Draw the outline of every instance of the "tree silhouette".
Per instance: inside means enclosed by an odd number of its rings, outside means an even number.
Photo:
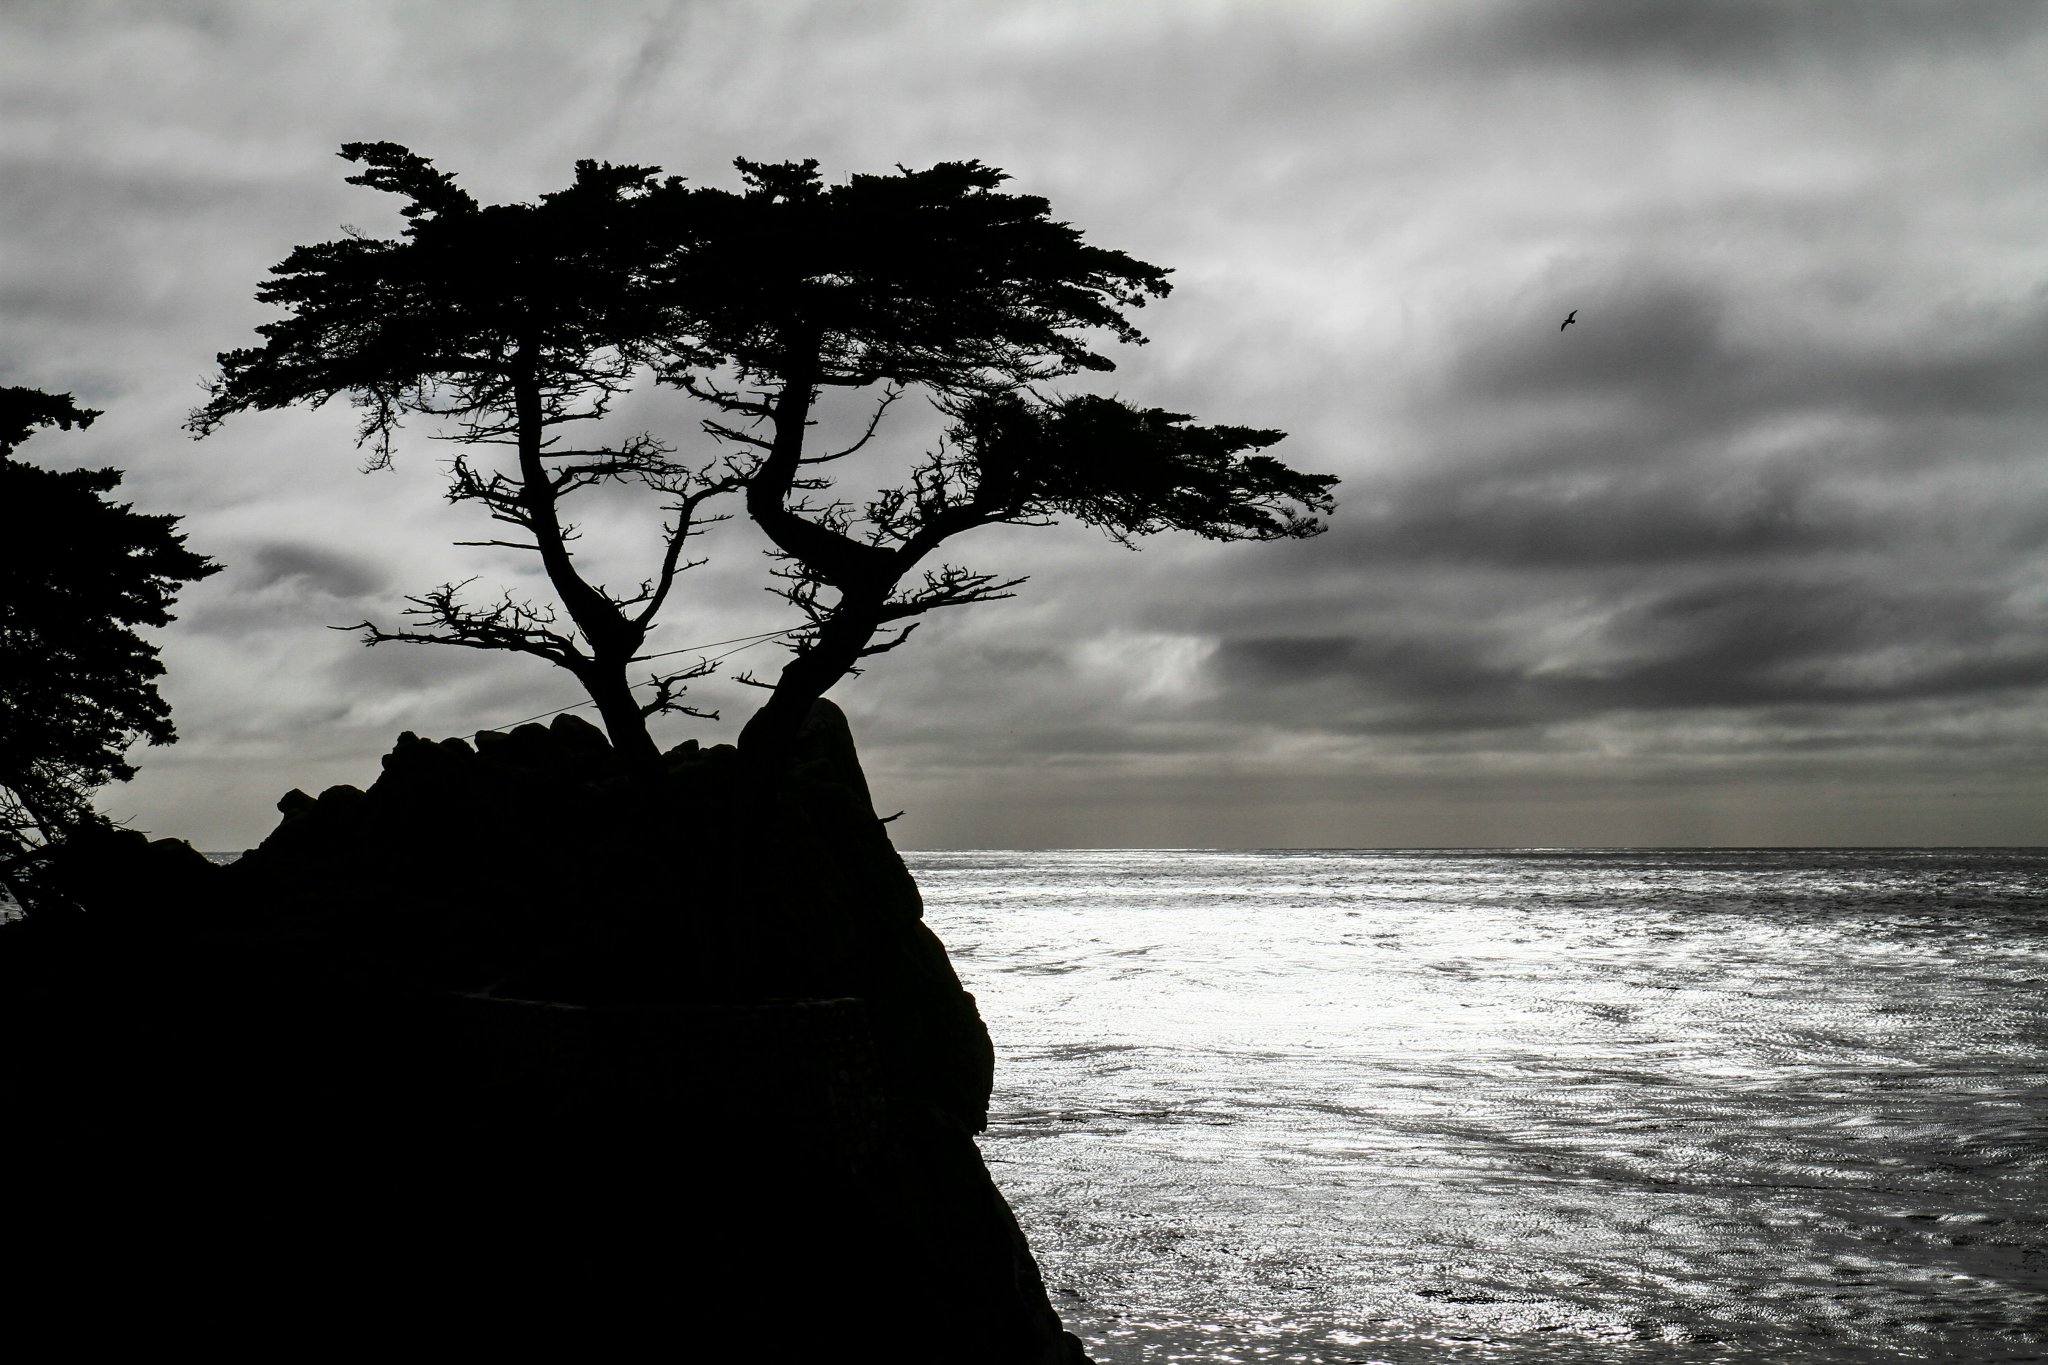
[[[1051,219],[1046,199],[1003,192],[1004,173],[971,160],[823,185],[813,161],[767,165],[742,161],[743,191],[695,190],[688,196],[692,246],[678,261],[679,302],[694,340],[665,378],[724,411],[706,430],[753,453],[745,478],[747,513],[777,547],[784,594],[808,620],[766,702],[742,729],[740,750],[772,763],[787,748],[813,701],[868,657],[900,646],[926,611],[1007,597],[1022,582],[931,559],[947,540],[985,524],[1047,525],[1063,514],[1100,528],[1122,543],[1172,528],[1219,540],[1302,537],[1319,533],[1335,478],[1298,473],[1257,452],[1282,439],[1279,430],[1193,425],[1189,417],[1098,396],[1044,396],[1035,386],[1057,377],[1114,367],[1086,343],[1091,332],[1142,343],[1124,312],[1168,293],[1167,270],[1087,243],[1073,226]],[[822,390],[883,388],[876,415],[909,386],[921,387],[953,422],[940,447],[915,461],[908,480],[857,506],[831,497],[832,480],[817,471],[867,443],[875,423],[847,450],[811,454],[804,443]]]
[[[706,662],[652,677],[653,697],[636,700],[627,676],[682,571],[684,544],[711,521],[704,504],[742,484],[726,460],[688,468],[651,434],[597,447],[564,442],[564,433],[605,416],[613,400],[670,355],[678,330],[668,273],[678,243],[662,235],[677,220],[646,211],[681,190],[647,168],[578,162],[573,185],[530,204],[481,206],[428,161],[393,143],[350,143],[340,156],[368,168],[347,181],[404,196],[406,225],[397,241],[359,234],[295,249],[256,296],[291,310],[289,317],[257,329],[265,345],[223,353],[211,397],[187,425],[204,436],[235,412],[324,402],[346,394],[363,414],[357,444],[372,446],[371,467],[389,464],[396,427],[410,413],[453,420],[444,436],[465,448],[450,464],[449,502],[478,504],[523,539],[466,542],[535,551],[568,621],[553,606],[505,595],[477,605],[464,594],[475,580],[447,583],[409,599],[414,628],[391,630],[360,622],[366,643],[403,642],[522,652],[543,658],[574,673],[595,702],[616,747],[648,765],[658,756],[644,718],[660,711],[696,712],[678,700],[685,683],[710,669]],[[571,494],[604,483],[637,483],[665,499],[668,515],[654,571],[631,590],[617,593],[584,577],[571,550],[578,533],[561,508]],[[507,469],[476,453],[492,445],[508,449]]]
[[[47,844],[99,819],[89,807],[93,789],[134,775],[124,751],[137,739],[168,745],[177,736],[154,680],[164,672],[155,647],[138,638],[133,627],[167,625],[173,618],[168,609],[182,585],[216,573],[220,566],[186,549],[174,516],[141,514],[106,497],[123,479],[119,469],[48,471],[15,459],[16,448],[39,427],[87,427],[100,413],[77,406],[69,395],[0,387],[0,866],[20,865]]]
[[[740,734],[740,750],[766,769],[778,765],[814,701],[869,657],[901,646],[927,611],[1007,597],[1022,581],[934,559],[943,544],[978,526],[1080,520],[1125,543],[1172,528],[1216,539],[1274,539],[1319,533],[1335,478],[1299,473],[1261,452],[1283,437],[1277,430],[1195,425],[1190,417],[1102,396],[1046,394],[1046,381],[1115,366],[1088,344],[1095,334],[1142,343],[1125,312],[1168,293],[1167,270],[1088,243],[1041,198],[1004,192],[1005,174],[973,160],[823,184],[814,163],[738,163],[742,189],[692,188],[647,168],[578,162],[574,185],[535,203],[481,207],[427,160],[393,144],[347,144],[341,155],[369,168],[349,180],[407,197],[399,241],[357,235],[293,251],[258,295],[291,315],[260,329],[264,346],[225,353],[211,399],[189,424],[203,435],[233,412],[350,397],[365,414],[357,438],[386,463],[397,421],[412,413],[455,419],[448,440],[511,448],[511,472],[454,460],[448,499],[479,504],[527,538],[472,542],[536,550],[569,620],[563,630],[552,607],[514,599],[473,607],[455,582],[410,599],[416,630],[360,625],[367,639],[524,651],[568,668],[584,683],[620,749],[651,764],[656,754],[644,717],[681,706],[679,687],[711,664],[653,678],[653,698],[636,703],[626,676],[685,562],[682,546],[708,522],[708,502],[735,493],[774,549],[778,590],[802,615],[790,660]],[[560,503],[576,491],[604,481],[636,482],[665,497],[669,516],[659,570],[624,596],[580,576]],[[690,466],[651,434],[606,447],[566,448],[559,428],[603,416],[619,393],[650,374],[716,410],[700,424],[723,454]],[[939,448],[911,457],[907,480],[857,504],[835,496],[830,465],[868,447],[890,405],[915,388],[949,421]],[[830,389],[874,391],[873,416],[838,450],[806,444]]]

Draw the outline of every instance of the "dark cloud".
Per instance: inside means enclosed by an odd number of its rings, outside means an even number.
[[[2048,386],[2037,382],[2048,365],[2048,281],[1992,308],[1930,310],[1922,303],[1871,328],[1868,317],[1817,326],[1805,319],[1827,316],[1796,288],[1789,298],[1743,297],[1740,285],[1715,287],[1639,264],[1621,267],[1595,287],[1560,291],[1561,304],[1578,310],[1580,320],[1565,332],[1541,316],[1463,319],[1469,342],[1450,357],[1433,390],[1435,410],[1509,404],[1565,421],[1587,458],[1680,434],[1696,442],[1726,436],[1770,418],[1804,412],[1846,417],[1983,420],[2048,413]],[[1499,436],[1512,443],[1515,428],[1506,424]]]
[[[356,598],[384,589],[387,577],[381,565],[361,555],[302,542],[271,542],[255,546],[241,557],[250,567],[252,580],[250,586],[258,590],[286,582],[312,593],[339,598]]]
[[[385,594],[388,576],[383,566],[370,556],[309,541],[265,541],[246,545],[228,541],[206,543],[208,550],[227,570],[204,586],[190,592],[179,612],[183,632],[230,638],[249,637],[282,630],[298,634],[360,620],[367,600]]]
[[[1468,7],[1448,6],[1447,25],[1465,41],[1488,52],[1600,62],[1650,62],[1690,67],[1778,65],[1796,61],[1837,63],[1890,55],[1917,59],[1993,47],[2048,28],[2041,8],[2024,0],[1987,0],[1962,7],[1921,4],[1913,0],[1864,0],[1842,5],[1784,3],[1774,0],[1573,0],[1569,3],[1532,5],[1500,0],[1475,16]]]
[[[1605,470],[1578,476],[1497,474],[1490,477],[1416,480],[1351,509],[1332,537],[1332,551],[1362,566],[1445,561],[1554,569],[1743,560],[1763,556],[1805,556],[1882,541],[1900,528],[1854,504],[1836,504],[1818,477],[1781,470],[1690,471],[1629,473]]]
[[[1631,712],[1768,710],[1927,701],[1962,704],[1985,693],[2048,687],[2048,647],[2040,644],[2039,623],[2020,619],[1992,592],[1877,585],[1863,580],[1822,581],[1746,576],[1644,595],[1545,653],[1500,617],[1338,634],[1245,636],[1221,641],[1216,656],[1219,674],[1248,700],[1279,690],[1277,705],[1314,711],[1321,724],[1389,733],[1541,727]]]
[[[1469,319],[1470,348],[1455,358],[1442,379],[1447,392],[1463,402],[1486,396],[1506,400],[1568,396],[1583,399],[1619,398],[1644,407],[1663,407],[1713,385],[1725,386],[1740,364],[1723,334],[1724,300],[1703,285],[1671,278],[1630,279],[1636,272],[1624,266],[1591,297],[1568,294],[1556,316]],[[1570,329],[1563,326],[1566,313],[1578,314]]]
[[[1561,684],[1576,702],[1610,697],[1610,704],[1655,707],[1746,707],[1827,702],[1848,704],[1935,699],[1962,701],[1979,692],[2048,684],[2048,649],[2014,633],[2019,625],[1992,593],[1857,580],[1807,582],[1753,578],[1660,595],[1616,616],[1608,635],[1621,660],[1611,667],[1584,669]]]
[[[668,4],[649,21],[645,33],[624,70],[619,75],[613,100],[591,130],[591,141],[596,148],[608,147],[616,138],[623,124],[643,102],[650,88],[657,86],[683,36],[690,0],[669,0]]]
[[[1349,631],[1342,635],[1260,636],[1223,641],[1218,652],[1219,669],[1228,682],[1254,690],[1330,680],[1340,682],[1355,698],[1444,707],[1460,714],[1459,724],[1471,724],[1470,704],[1514,690],[1515,671],[1487,660],[1485,639],[1453,631],[1387,630],[1372,632]]]

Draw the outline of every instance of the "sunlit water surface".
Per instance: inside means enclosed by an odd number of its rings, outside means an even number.
[[[1060,1313],[1102,1362],[1387,1361],[2048,1360],[2048,850],[1980,852],[957,852],[909,854],[928,912],[988,1022],[999,1052],[994,1114],[982,1150],[1025,1225]]]

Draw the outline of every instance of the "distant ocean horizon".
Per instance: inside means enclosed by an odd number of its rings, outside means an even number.
[[[2048,849],[923,850],[906,852],[935,928],[988,1022],[999,1056],[992,1121],[981,1147],[1031,1239],[1058,1310],[1101,1362],[2042,1360],[2048,1349]]]
[[[1662,845],[1387,845],[1383,846],[1253,845],[1128,846],[1118,845],[916,847],[898,844],[898,852],[908,861],[925,854],[1004,853],[1033,854],[1088,853],[1152,853],[1395,854],[1442,855],[1475,854],[1507,855],[1685,853],[2015,853],[2048,853],[2048,845],[1889,845],[1716,845],[1694,844]],[[200,850],[203,857],[230,864],[249,850]]]
[[[2048,854],[2048,838],[2037,844],[1796,844],[1501,844],[1273,845],[1269,844],[1001,846],[997,845],[915,846],[897,840],[898,853],[908,861],[927,854],[1006,853],[1032,854],[1103,853],[1160,853],[1394,855],[1585,855],[1669,853],[1678,854],[1971,854]]]
[[[1981,844],[1919,844],[1819,845],[1797,844],[1491,845],[1189,845],[929,846],[897,845],[905,860],[924,854],[975,853],[1174,853],[1178,852],[1244,854],[1474,854],[1503,855],[1689,853],[1812,853],[1817,854],[1884,853],[2048,853],[2048,843],[2035,845]]]

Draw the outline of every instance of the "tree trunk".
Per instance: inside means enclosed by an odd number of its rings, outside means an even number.
[[[636,768],[651,772],[659,766],[660,753],[649,732],[645,720],[627,682],[623,665],[608,666],[600,662],[579,671],[579,679],[596,704],[615,751]]]
[[[845,601],[825,624],[812,648],[786,664],[769,698],[743,726],[737,746],[743,758],[757,771],[772,776],[783,767],[812,705],[854,668],[878,626],[876,612],[850,609]]]
[[[745,722],[736,745],[749,766],[765,774],[778,773],[786,762],[798,731],[812,706],[845,671],[816,665],[814,656],[804,656],[786,666],[768,700]]]

